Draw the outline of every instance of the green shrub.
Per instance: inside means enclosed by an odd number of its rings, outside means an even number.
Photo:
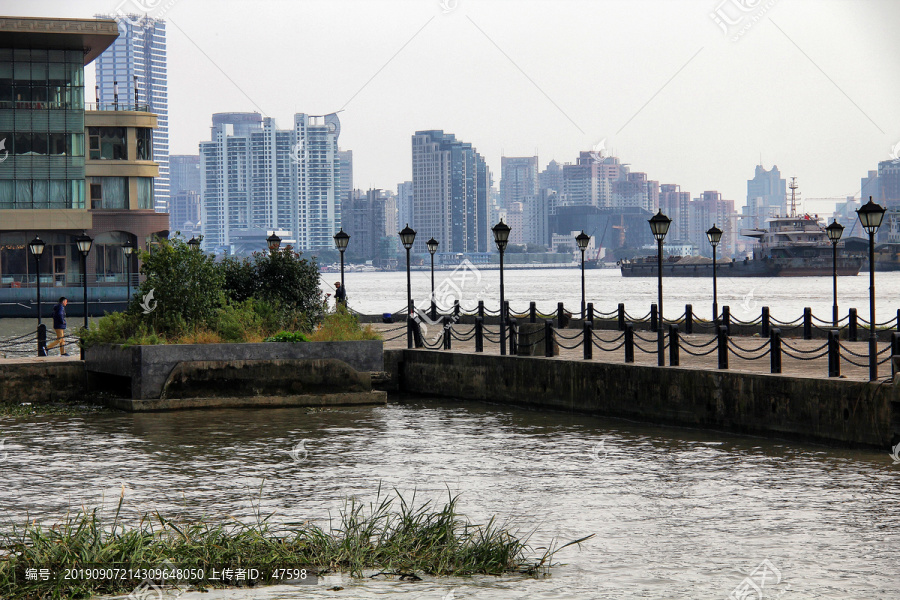
[[[268,337],[263,341],[268,342],[288,342],[293,343],[304,342],[308,342],[309,340],[308,336],[301,332],[296,332],[282,331],[272,336]]]
[[[381,339],[380,335],[375,331],[371,324],[361,327],[356,316],[343,305],[339,303],[334,312],[329,312],[324,315],[318,327],[309,337],[310,341],[352,341]]]

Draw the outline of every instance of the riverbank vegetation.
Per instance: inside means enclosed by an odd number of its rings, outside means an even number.
[[[213,257],[192,248],[178,237],[154,245],[153,253],[143,251],[141,269],[144,279],[125,312],[105,315],[91,330],[81,331],[82,343],[88,346],[107,343],[133,345],[261,342],[280,335],[304,336],[311,341],[342,341],[379,338],[371,326],[361,328],[355,316],[340,305],[330,312],[318,286],[319,276],[317,264],[286,246],[274,252],[258,253],[249,258],[229,258],[217,263]]]
[[[50,528],[33,522],[0,534],[0,597],[15,600],[54,598],[88,598],[92,595],[129,593],[140,586],[161,585],[161,581],[101,578],[64,579],[64,574],[75,569],[157,569],[181,569],[180,580],[166,583],[197,590],[243,584],[247,581],[211,581],[212,569],[258,568],[262,583],[283,583],[276,575],[279,568],[305,568],[309,577],[339,571],[362,578],[364,571],[414,580],[420,575],[451,576],[519,574],[534,575],[547,571],[556,552],[585,538],[546,551],[538,557],[529,558],[527,541],[492,518],[486,524],[474,524],[457,512],[458,496],[452,496],[441,506],[381,494],[381,489],[371,504],[349,499],[335,520],[324,528],[308,522],[288,523],[279,529],[257,514],[256,523],[220,525],[201,522],[175,522],[158,514],[144,515],[136,526],[128,527],[120,522],[122,499],[111,522],[105,521],[96,510],[77,514]],[[47,569],[52,577],[28,579],[29,570]]]

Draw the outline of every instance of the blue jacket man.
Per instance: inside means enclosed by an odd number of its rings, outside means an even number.
[[[45,351],[58,346],[59,347],[61,356],[68,356],[65,350],[65,331],[67,327],[66,312],[65,308],[67,304],[67,298],[61,297],[56,305],[54,306],[52,314],[53,318],[53,328],[56,334],[56,340],[46,346]]]

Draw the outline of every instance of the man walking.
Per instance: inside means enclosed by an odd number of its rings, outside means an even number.
[[[342,304],[346,306],[346,291],[339,281],[335,283],[335,297],[336,303]]]
[[[67,304],[67,298],[61,297],[53,309],[53,327],[56,334],[56,340],[45,347],[45,352],[51,348],[59,346],[61,356],[69,356],[65,350],[65,331],[67,327],[66,312],[65,308]]]

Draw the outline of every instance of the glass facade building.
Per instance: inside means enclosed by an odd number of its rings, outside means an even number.
[[[0,209],[76,209],[85,207],[84,168],[84,53],[79,50],[66,50],[18,48],[0,48],[0,162]]]

